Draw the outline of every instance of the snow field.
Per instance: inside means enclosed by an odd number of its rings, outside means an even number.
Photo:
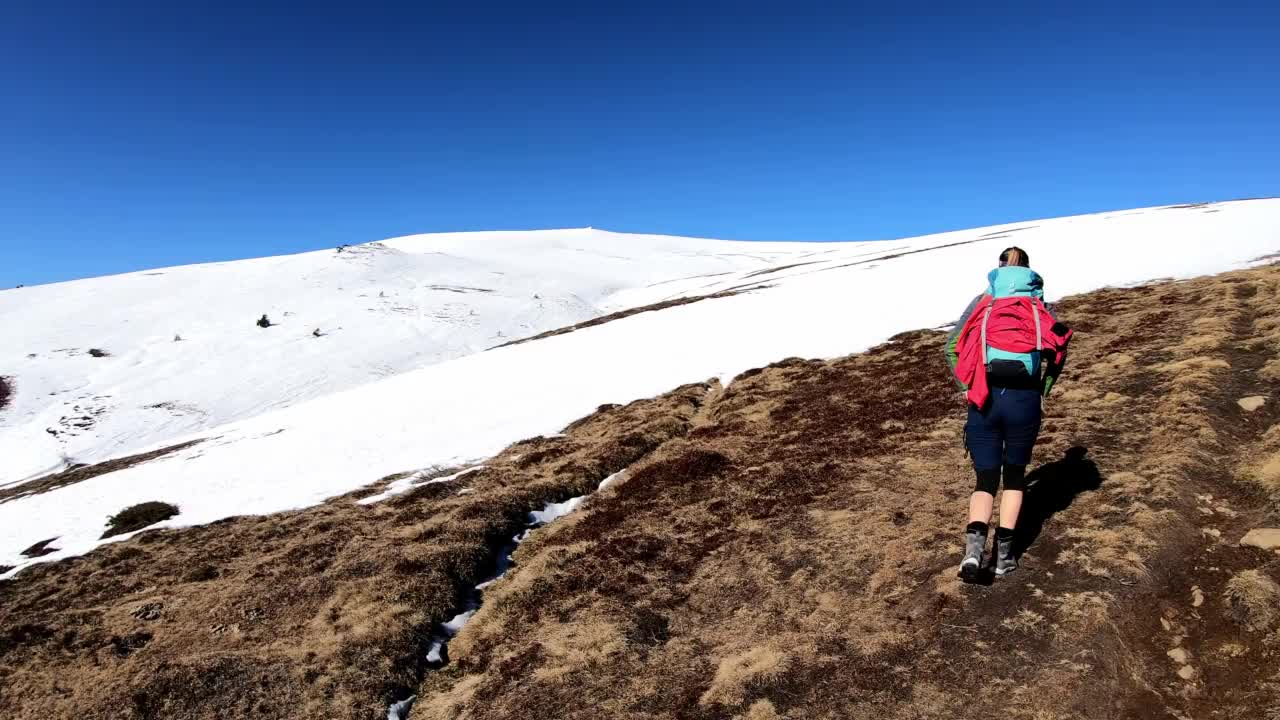
[[[758,256],[749,270],[612,291],[612,301],[634,307],[679,295],[694,295],[764,282],[767,289],[646,313],[530,343],[465,355],[198,433],[212,439],[173,456],[0,506],[0,564],[23,566],[19,550],[54,535],[60,550],[38,562],[83,553],[97,545],[106,517],[135,502],[159,500],[178,505],[183,512],[163,526],[197,525],[231,515],[268,513],[311,505],[392,474],[421,467],[471,465],[519,439],[554,432],[605,403],[621,403],[658,394],[684,383],[717,377],[727,382],[740,372],[790,356],[833,357],[869,348],[901,331],[950,323],[982,285],[1000,250],[1015,243],[1029,252],[1033,266],[1044,275],[1049,299],[1098,288],[1231,270],[1280,249],[1280,201],[1268,200],[1183,208],[1159,208],[1015,224],[880,243],[796,244],[789,253],[763,246],[776,267],[807,263],[766,274]]]

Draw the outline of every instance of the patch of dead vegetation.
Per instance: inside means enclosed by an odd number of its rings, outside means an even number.
[[[795,268],[818,263],[819,261],[807,261],[788,264],[775,267],[767,268],[751,272],[743,276],[744,279],[754,278],[772,274]]]
[[[1214,711],[1245,716],[1271,702],[1258,694],[1274,650],[1230,619],[1226,602],[1191,605],[1193,584],[1203,597],[1223,597],[1228,580],[1258,558],[1220,539],[1259,506],[1251,488],[1233,477],[1234,464],[1269,426],[1266,406],[1244,415],[1238,397],[1272,392],[1260,384],[1255,320],[1280,316],[1280,271],[1261,269],[1190,281],[1102,291],[1061,302],[1059,313],[1080,331],[1066,375],[1046,406],[1045,428],[1020,527],[1024,569],[988,589],[962,586],[954,579],[965,502],[973,480],[960,444],[964,408],[940,360],[941,334],[907,333],[865,354],[827,362],[792,358],[743,374],[701,412],[692,432],[661,447],[580,513],[546,529],[519,549],[516,568],[486,593],[486,604],[451,645],[455,666],[423,683],[414,719],[627,718],[859,717],[912,718],[975,714],[997,704],[1018,718],[1165,717],[1165,707],[1192,718]],[[985,681],[963,695],[946,690],[961,685],[976,662]],[[1172,647],[1182,647],[1189,664],[1170,663]],[[1211,673],[1197,663],[1209,655],[1217,664]]]
[[[767,285],[752,284],[714,293],[676,298],[607,314],[565,327],[555,329],[527,337],[500,344],[490,349],[512,346],[573,332],[579,330],[604,324],[642,313],[658,311],[711,299],[725,298],[768,287]],[[783,268],[768,270],[772,272]]]
[[[1256,483],[1274,499],[1280,500],[1280,423],[1272,426],[1263,434],[1262,438],[1253,445],[1241,466],[1241,474]],[[1259,409],[1266,409],[1265,404]]]
[[[368,493],[354,492],[314,508],[264,517],[229,518],[202,527],[149,530],[81,557],[26,568],[0,586],[0,718],[158,718],[162,717],[383,718],[389,702],[407,696],[420,682],[426,645],[436,624],[452,616],[465,592],[492,567],[494,549],[523,526],[526,512],[585,492],[687,430],[713,388],[697,383],[650,400],[606,408],[571,425],[562,436],[530,439],[516,444],[465,477],[466,495],[454,481],[419,485],[371,506],[354,502]],[[658,642],[664,628],[657,618],[644,619],[615,642]],[[578,637],[576,646],[586,653],[609,636]]]
[[[737,717],[741,720],[780,720],[781,716],[778,713],[773,703],[767,700],[758,700],[751,705],[745,714]]]
[[[58,550],[49,546],[59,538],[53,537],[35,543],[22,551],[22,555],[29,558],[38,558],[55,552]]]
[[[974,480],[961,446],[964,405],[941,360],[942,333],[907,332],[866,353],[828,361],[791,358],[743,374],[726,389],[697,385],[626,407],[605,406],[556,437],[519,442],[467,478],[467,496],[452,483],[424,484],[370,507],[354,504],[355,493],[310,510],[175,531],[152,531],[78,559],[30,568],[0,590],[0,659],[0,714],[24,718],[76,713],[81,717],[229,716],[370,718],[384,716],[386,702],[417,693],[413,720],[626,719],[922,718],[973,715],[998,707],[1011,718],[1263,717],[1280,703],[1276,633],[1246,627],[1276,624],[1266,602],[1273,555],[1233,543],[1242,527],[1261,526],[1276,506],[1257,461],[1280,449],[1278,402],[1244,413],[1236,400],[1280,391],[1265,371],[1280,318],[1280,268],[1260,268],[1190,281],[1110,289],[1066,299],[1057,312],[1080,332],[1058,391],[1047,401],[1044,428],[1019,527],[1023,569],[989,587],[961,585],[955,576],[965,504]],[[485,592],[485,605],[450,645],[451,666],[424,675],[419,659],[432,629],[487,569],[493,546],[519,528],[528,510],[587,491],[625,467],[628,471],[573,514],[535,533],[517,549],[513,570]]]
[[[127,507],[109,518],[107,529],[101,537],[103,539],[140,530],[178,515],[179,508],[171,504],[158,501],[149,501]]]
[[[788,664],[788,655],[786,651],[771,646],[753,646],[720,660],[710,686],[698,701],[701,706],[724,705],[732,707],[742,706],[754,690],[767,687],[784,675]]]
[[[1265,379],[1275,381],[1280,381],[1280,357],[1269,361],[1258,371]]]
[[[96,477],[128,468],[171,455],[199,444],[203,440],[195,440],[125,457],[117,458],[90,465],[75,465],[63,471],[42,477],[17,485],[0,488],[0,504],[20,498],[44,493],[91,479]]]
[[[1043,635],[1049,630],[1044,615],[1028,609],[1021,609],[1015,614],[1002,620],[1001,626],[1009,630],[1037,637]]]
[[[1271,578],[1259,571],[1250,569],[1236,574],[1226,584],[1225,599],[1233,618],[1251,632],[1267,632],[1273,629],[1280,620],[1280,586]]]

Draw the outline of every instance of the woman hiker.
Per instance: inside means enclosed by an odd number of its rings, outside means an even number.
[[[1047,396],[1065,361],[1066,348],[1073,332],[1055,319],[1043,302],[1043,278],[1030,268],[1027,252],[1012,246],[999,255],[999,266],[987,275],[988,289],[972,301],[952,332],[946,346],[948,360],[958,381],[967,391],[968,417],[965,429],[965,443],[976,473],[976,485],[970,501],[960,576],[968,582],[977,579],[981,573],[996,493],[1004,479],[995,546],[995,575],[1004,575],[1017,569],[1013,533],[1022,504],[1025,475],[1041,425],[1041,396]]]

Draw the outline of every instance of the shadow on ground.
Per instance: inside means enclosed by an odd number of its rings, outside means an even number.
[[[1073,446],[1065,452],[1061,459],[1041,465],[1028,475],[1023,504],[1015,534],[1015,552],[1019,557],[1025,553],[1041,534],[1046,523],[1058,513],[1069,508],[1078,495],[1084,492],[1096,490],[1102,486],[1103,478],[1095,462],[1088,457],[1088,449],[1081,446]]]

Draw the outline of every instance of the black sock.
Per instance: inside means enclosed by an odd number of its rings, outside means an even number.
[[[996,533],[997,540],[1011,540],[1014,536],[1015,530],[1010,528],[998,527]]]
[[[969,522],[966,528],[966,533],[978,533],[985,537],[988,533],[988,524],[980,521]]]

